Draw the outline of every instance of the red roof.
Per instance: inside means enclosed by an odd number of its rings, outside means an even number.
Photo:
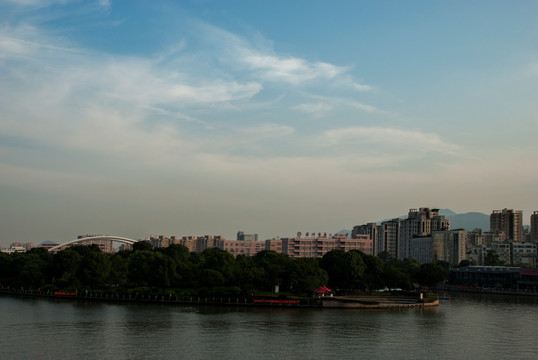
[[[325,286],[321,286],[319,287],[315,290],[313,291],[316,293],[326,293],[331,292],[333,291],[329,289]]]

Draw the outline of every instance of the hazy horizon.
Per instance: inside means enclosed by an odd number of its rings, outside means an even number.
[[[538,169],[533,166],[538,154],[538,26],[536,1],[330,1],[225,1],[0,0],[0,247],[15,242],[69,241],[80,234],[105,234],[141,238],[151,235],[189,235],[220,234],[233,240],[237,231],[260,234],[260,239],[293,236],[297,231],[334,232],[356,225],[407,214],[408,208],[437,207],[460,213],[483,212],[508,208],[524,211],[524,225],[537,208]]]

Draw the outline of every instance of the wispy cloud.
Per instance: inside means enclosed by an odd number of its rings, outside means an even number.
[[[357,101],[344,98],[331,97],[315,95],[309,95],[308,97],[319,101],[314,102],[302,103],[292,107],[292,109],[318,117],[324,116],[330,113],[332,109],[350,108],[357,109],[367,113],[387,114],[388,112],[377,108],[374,106],[362,103]]]
[[[4,74],[0,88],[3,113],[0,117],[3,123],[2,134],[56,144],[69,148],[93,150],[125,157],[158,158],[162,161],[169,158],[169,154],[177,154],[196,147],[183,147],[182,133],[176,119],[202,124],[206,130],[212,127],[209,123],[189,114],[189,110],[200,108],[214,108],[228,103],[247,100],[262,90],[261,84],[253,81],[242,82],[227,78],[210,78],[197,71],[193,66],[178,69],[172,64],[162,64],[160,59],[134,57],[112,56],[82,49],[30,27],[0,28],[0,68]],[[160,122],[152,122],[152,114],[161,116]],[[21,106],[22,101],[33,106]],[[104,141],[108,146],[100,146]]]
[[[51,5],[52,4],[66,4],[68,3],[78,1],[76,0],[6,0],[6,2],[21,6],[43,7],[46,7]],[[109,2],[106,0],[97,0],[100,2]]]
[[[341,98],[340,102],[341,102],[348,105],[352,107],[366,112],[373,113],[386,113],[386,112],[375,107],[371,105],[361,103],[361,102],[350,100],[342,100]]]
[[[308,85],[317,81],[327,81],[337,83],[341,86],[360,91],[368,91],[373,88],[369,85],[357,83],[350,77],[350,67],[331,64],[326,62],[312,61],[295,56],[278,54],[266,39],[260,39],[259,33],[256,37],[256,43],[252,43],[247,40],[225,30],[206,24],[198,24],[204,35],[223,50],[219,55],[220,60],[235,68],[247,69],[251,72],[249,75],[264,81],[275,83],[283,83],[298,86]]]
[[[294,133],[294,128],[290,126],[276,124],[270,123],[265,123],[252,127],[248,127],[239,129],[238,133],[246,136],[258,138],[262,137],[265,138],[281,137],[290,135]]]
[[[357,90],[360,91],[369,91],[374,89],[372,86],[364,84],[356,83],[357,82],[352,82],[352,87]]]
[[[0,102],[4,111],[1,116],[4,135],[28,139],[66,149],[82,150],[152,166],[176,164],[189,157],[201,172],[205,162],[200,159],[211,158],[212,153],[231,158],[230,165],[247,159],[250,153],[269,158],[280,159],[284,150],[288,159],[296,158],[312,149],[311,162],[319,155],[316,144],[319,133],[314,129],[305,134],[295,127],[289,109],[319,117],[328,115],[336,108],[349,107],[368,113],[384,113],[375,107],[346,97],[322,96],[319,89],[340,88],[344,91],[369,91],[372,87],[355,82],[350,75],[350,68],[277,53],[265,39],[254,43],[224,30],[202,23],[197,46],[192,46],[192,39],[181,39],[160,52],[146,56],[122,56],[83,48],[51,32],[27,25],[0,29],[0,48],[4,61],[0,61],[0,67],[6,75],[0,89],[5,96]],[[414,133],[394,133],[386,129],[369,130],[360,127],[328,131],[323,135],[323,142],[338,148],[362,137],[362,141],[379,141],[382,136],[394,143],[401,136],[410,136]],[[413,141],[433,147],[449,148],[439,140],[428,140],[415,134]],[[380,157],[365,156],[359,161],[363,165],[385,163]],[[285,101],[288,107],[278,116],[270,114]],[[243,119],[255,119],[254,125],[244,126],[248,122],[235,120],[232,113]],[[347,157],[333,154],[332,162],[337,163]],[[19,107],[20,99],[24,99],[31,107]],[[277,92],[271,84],[281,84]],[[271,97],[263,97],[267,87]],[[271,144],[278,140],[280,150]],[[221,165],[229,162],[221,160]]]
[[[109,8],[111,5],[111,1],[109,0],[97,0],[98,5],[104,8]]]
[[[325,79],[332,79],[346,71],[345,68],[339,67],[326,63],[317,62],[311,63],[303,59],[292,57],[285,58],[256,52],[250,49],[242,48],[240,52],[240,61],[247,65],[251,69],[257,72],[265,81],[285,82],[296,85],[312,80],[320,78]]]
[[[30,25],[19,25],[14,27],[6,26],[0,28],[0,59],[10,59],[31,58],[35,61],[42,61],[51,56],[61,59],[61,53],[73,53],[80,52],[80,50],[72,47],[67,41],[60,42],[43,34],[38,28]]]
[[[333,106],[330,104],[322,102],[319,102],[315,103],[305,103],[294,106],[293,109],[301,112],[311,114],[316,117],[320,117],[325,115],[328,112],[333,109]]]
[[[459,146],[443,141],[440,136],[434,133],[426,133],[419,131],[414,131],[394,128],[372,127],[349,127],[326,131],[324,135],[327,145],[357,144],[364,143],[377,145],[376,149],[390,148],[397,146],[403,149],[406,147],[423,151],[430,151],[456,155],[459,149]]]
[[[263,96],[265,87],[275,83],[298,88],[289,107],[318,117],[327,114],[337,105],[345,104],[369,112],[378,111],[375,107],[344,99],[319,97],[315,102],[307,101],[313,96],[302,93],[304,86],[315,95],[320,84],[368,91],[368,86],[355,83],[350,77],[349,68],[322,62],[312,62],[302,58],[277,54],[265,40],[254,43],[229,32],[206,24],[199,24],[201,46],[193,47],[189,41],[182,39],[157,54],[145,56],[121,56],[83,48],[62,37],[55,36],[53,32],[27,25],[0,28],[0,66],[6,75],[0,89],[6,95],[0,102],[4,110],[3,121],[3,134],[57,144],[68,148],[90,150],[119,157],[138,158],[147,160],[176,161],[179,154],[191,153],[209,141],[215,142],[212,147],[221,152],[234,151],[234,145],[218,133],[209,137],[203,130],[215,130],[220,126],[244,136],[259,139],[301,137],[292,126],[280,124],[273,119],[252,127],[245,127],[228,116],[225,122],[219,121],[219,111],[232,111],[245,116],[258,116],[248,111],[268,112],[286,98],[284,92],[271,92],[272,101]],[[20,98],[35,106],[19,107]],[[104,141],[109,145],[103,147],[97,144]],[[200,129],[193,129],[194,124],[202,125]],[[267,155],[271,154],[271,147],[266,147]],[[63,141],[58,133],[69,140]],[[109,6],[107,1],[98,4]]]

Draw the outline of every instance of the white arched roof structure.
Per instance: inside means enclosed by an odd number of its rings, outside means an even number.
[[[115,241],[130,245],[132,245],[135,243],[141,241],[128,238],[115,236],[110,236],[106,235],[108,236],[97,236],[81,238],[69,241],[59,245],[53,247],[48,250],[51,251],[55,251],[66,246],[72,245],[77,243],[89,241],[94,240],[102,240]]]

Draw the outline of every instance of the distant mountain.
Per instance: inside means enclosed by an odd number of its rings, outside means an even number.
[[[439,215],[442,215],[446,217],[447,218],[451,216],[453,216],[458,215],[458,214],[454,212],[449,209],[439,209]]]
[[[482,213],[476,212],[469,212],[462,214],[456,214],[448,216],[445,215],[448,220],[450,220],[450,228],[453,229],[463,228],[467,231],[471,231],[476,228],[480,228],[484,232],[490,231],[490,216]]]

